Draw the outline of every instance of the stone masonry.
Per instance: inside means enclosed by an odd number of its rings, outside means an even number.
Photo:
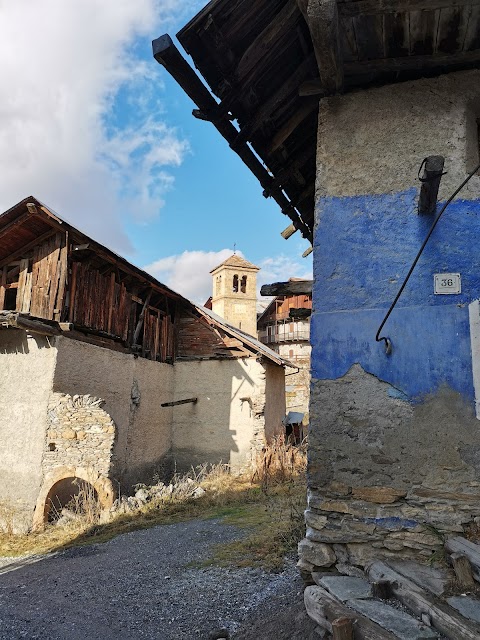
[[[100,476],[108,477],[112,460],[111,456],[115,435],[115,426],[112,419],[102,408],[104,400],[88,395],[72,395],[57,393],[53,393],[48,408],[48,426],[42,464],[42,468],[45,476],[57,467],[81,467],[87,469],[91,469]]]

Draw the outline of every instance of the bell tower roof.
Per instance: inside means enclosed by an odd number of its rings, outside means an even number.
[[[219,265],[209,272],[213,274],[219,269],[225,267],[230,267],[234,268],[247,269],[257,271],[261,270],[259,268],[242,257],[236,254],[232,254],[232,255]]]

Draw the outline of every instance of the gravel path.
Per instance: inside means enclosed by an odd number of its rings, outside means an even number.
[[[281,574],[272,574],[256,569],[193,568],[190,564],[210,558],[213,545],[241,538],[245,533],[236,528],[211,520],[166,525],[122,535],[106,543],[72,549],[39,559],[29,559],[24,566],[17,560],[13,566],[0,562],[0,640],[13,640],[24,638],[31,640],[100,640],[143,639],[180,640],[207,639],[210,632],[227,627],[232,638],[249,637],[249,633],[255,634],[255,624],[276,615],[282,602],[284,611],[291,605],[300,612],[301,589],[293,563]],[[274,638],[290,638],[294,635],[281,635],[277,624]]]

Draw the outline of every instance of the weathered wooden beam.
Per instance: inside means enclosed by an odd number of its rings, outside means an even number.
[[[154,290],[150,289],[147,296],[145,301],[134,333],[133,340],[133,344],[136,345],[140,336],[143,327],[145,315],[150,299]]]
[[[458,553],[451,554],[452,565],[458,582],[462,589],[470,589],[475,586],[472,570],[469,559],[465,555]]]
[[[285,239],[289,239],[292,235],[296,233],[297,229],[293,223],[281,232],[281,236]]]
[[[289,317],[296,320],[306,319],[309,318],[312,314],[312,309],[300,308],[291,308],[289,311]]]
[[[270,154],[277,150],[290,136],[298,127],[314,110],[318,110],[319,104],[319,99],[315,97],[309,99],[302,103],[300,107],[296,110],[294,114],[280,129],[274,136],[266,152]]]
[[[56,230],[50,230],[28,243],[24,245],[19,249],[15,251],[5,258],[0,261],[0,268],[10,264],[14,261],[19,257],[24,255],[34,247],[38,244],[42,243],[56,233]]]
[[[188,399],[171,402],[164,403],[160,405],[162,408],[169,407],[173,407],[185,404],[195,404],[199,401],[197,397],[193,398]]]
[[[463,67],[480,63],[480,50],[477,49],[472,51],[462,51],[458,53],[450,54],[437,53],[431,56],[419,55],[414,55],[380,59],[348,62],[344,63],[345,73],[348,77],[352,76],[351,81],[355,83],[363,82],[380,73],[395,72],[409,72],[413,71],[424,72],[434,69],[447,69],[459,65]]]
[[[391,13],[397,13],[426,10],[433,11],[444,8],[449,9],[459,7],[463,7],[480,5],[480,0],[355,0],[348,2],[343,2],[339,3],[338,8],[339,12],[342,17],[354,17],[362,15],[367,15]]]
[[[240,132],[232,145],[232,148],[239,144],[251,139],[255,132],[270,119],[278,108],[282,106],[291,94],[298,91],[303,79],[310,73],[312,62],[314,57],[313,54],[303,61],[299,66],[282,85],[279,90],[266,100],[251,117],[247,123],[242,126]]]
[[[206,87],[175,46],[170,36],[164,35],[152,42],[154,57],[158,63],[164,66],[185,92],[193,101],[202,112],[206,114],[214,112],[218,105]],[[235,140],[240,132],[227,118],[214,120],[213,124],[258,180],[264,189],[268,191],[274,179],[247,144],[235,145]],[[275,191],[272,196],[280,206],[283,213],[296,223],[303,236],[312,241],[312,230],[307,226],[284,193],[280,191]]]
[[[21,225],[27,220],[31,218],[33,214],[28,211],[12,221],[1,228],[0,229],[0,237],[2,237],[10,231],[11,229]]]
[[[317,61],[322,88],[328,94],[334,94],[342,91],[344,82],[343,64],[340,44],[337,0],[296,0],[309,28]]]
[[[51,325],[36,319],[26,317],[14,312],[7,312],[0,313],[0,325],[4,324],[13,328],[25,330],[34,333],[50,336],[59,335],[61,332],[57,325]]]
[[[323,588],[318,586],[308,586],[304,592],[304,599],[306,610],[309,616],[323,628],[329,629],[333,632],[333,622],[343,617],[352,618],[352,610],[340,602]],[[364,616],[359,614],[355,614],[355,624],[354,626],[355,640],[395,640],[396,636]]]
[[[260,292],[262,296],[276,296],[299,295],[308,295],[312,294],[312,290],[313,280],[294,280],[286,282],[279,282],[267,285],[263,285]]]
[[[438,194],[440,183],[443,173],[445,157],[437,155],[432,155],[424,159],[424,172],[420,179],[422,183],[419,199],[418,210],[419,214],[431,214],[435,213],[436,209]]]
[[[432,595],[398,572],[385,563],[378,561],[372,563],[368,570],[369,577],[371,581],[388,580],[391,584],[392,595],[399,600],[419,617],[426,612],[431,616],[432,624],[436,629],[449,638],[462,638],[462,640],[477,640],[480,636],[480,625],[465,618],[437,597]]]
[[[457,536],[446,540],[445,547],[448,552],[453,554],[458,553],[466,556],[472,565],[473,573],[475,579],[480,583],[480,546],[460,536]]]
[[[342,617],[337,619],[332,622],[333,640],[354,640],[354,626],[353,626],[355,619],[350,617]]]
[[[311,246],[310,246],[303,252],[302,256],[303,258],[307,258],[313,251],[313,247]]]

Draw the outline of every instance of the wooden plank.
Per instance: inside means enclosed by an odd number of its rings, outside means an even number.
[[[357,49],[353,18],[345,17],[341,17],[339,31],[340,35],[341,51],[343,61],[350,61],[358,59],[358,53]]]
[[[63,237],[62,246],[60,252],[59,261],[58,276],[57,293],[54,308],[54,319],[58,321],[63,318],[64,309],[65,295],[67,280],[68,256],[68,233]]]
[[[113,270],[110,276],[110,281],[109,292],[107,300],[108,315],[107,322],[107,332],[111,332],[113,316],[114,309],[115,293],[115,273]]]
[[[480,5],[480,0],[354,0],[349,2],[343,2],[339,3],[338,9],[341,16],[349,17],[353,17],[361,15],[368,15],[383,14],[395,12],[416,11],[425,11],[456,7],[464,7]]]
[[[333,640],[354,640],[354,626],[355,618],[349,617],[342,617],[337,619],[332,622]]]
[[[343,617],[352,618],[352,610],[348,608],[331,595],[328,591],[318,586],[308,586],[304,592],[304,600],[306,609],[309,616],[323,628],[332,633],[333,621]],[[354,625],[355,640],[393,640],[397,637],[381,627],[364,616],[359,614],[355,614],[355,627]]]
[[[424,10],[426,11],[414,11],[410,13],[409,21],[410,43],[410,54],[416,56],[432,55],[434,48],[438,26],[438,21],[440,12]]]
[[[465,589],[471,589],[476,585],[473,577],[472,568],[469,560],[466,555],[459,553],[455,553],[451,555],[452,565],[460,588]]]
[[[358,60],[375,60],[385,58],[384,39],[384,17],[381,15],[359,15],[354,20],[354,26],[356,37],[358,56]]]
[[[240,81],[248,75],[251,71],[257,67],[259,63],[265,55],[269,54],[282,33],[293,28],[299,17],[298,9],[294,2],[288,2],[280,9],[275,17],[259,35],[255,39],[251,45],[245,51],[239,61],[236,70],[236,80]]]
[[[397,12],[384,15],[384,39],[385,55],[388,57],[393,57],[409,55],[410,49],[410,34],[409,15],[406,11],[402,13]]]
[[[471,51],[476,49],[480,49],[480,6],[472,6],[470,10],[469,18],[465,36],[463,49],[466,51]]]
[[[59,277],[61,269],[60,259],[63,235],[58,232],[55,237],[55,248],[50,257],[50,266],[48,278],[49,278],[48,311],[47,317],[52,320],[54,319],[59,281]]]
[[[374,581],[386,580],[390,583],[392,594],[419,617],[426,612],[430,615],[433,627],[449,638],[462,638],[462,640],[477,640],[480,636],[480,624],[469,621],[458,613],[437,597],[427,592],[410,580],[393,569],[386,563],[377,561],[372,563],[368,570],[369,578]]]
[[[463,65],[476,64],[480,63],[480,50],[463,52],[455,54],[438,54],[428,57],[421,55],[379,59],[374,61],[362,61],[346,64],[345,69],[346,73],[356,77],[357,81],[361,81],[363,75],[369,77],[373,74],[377,74],[381,72],[420,71],[427,71],[431,69],[447,69],[458,64]]]
[[[250,118],[248,122],[242,126],[240,132],[231,145],[233,148],[251,139],[252,135],[262,127],[268,119],[275,116],[275,112],[278,108],[283,106],[288,97],[293,93],[298,92],[303,80],[309,76],[309,72],[314,58],[313,54],[305,59],[282,85],[280,89],[267,99]],[[319,94],[318,90],[315,95]]]
[[[274,136],[267,150],[267,154],[270,154],[277,150],[294,132],[297,128],[314,110],[318,110],[319,104],[319,100],[316,96],[305,100],[290,119],[286,122]]]
[[[0,288],[0,310],[4,309],[5,299],[6,286],[7,278],[7,272],[8,270],[6,265],[4,265],[2,271],[1,275]]]
[[[311,295],[312,293],[313,280],[303,280],[299,281],[294,280],[290,281],[284,282],[279,282],[267,285],[263,285],[260,292],[262,296],[276,296],[299,295]]]
[[[69,296],[69,310],[68,319],[71,323],[75,321],[75,306],[77,291],[77,272],[80,265],[76,262],[73,262],[71,269],[72,270],[71,277]]]
[[[472,565],[473,573],[475,579],[480,583],[480,546],[473,543],[460,536],[456,536],[447,540],[445,544],[445,549],[450,553],[457,553],[466,556]]]
[[[16,301],[16,311],[23,312],[23,304],[25,292],[27,276],[29,265],[29,259],[23,259],[20,264],[20,268],[19,275],[17,292]]]
[[[0,268],[3,268],[3,266],[8,265],[20,257],[24,256],[36,246],[41,244],[57,232],[54,230],[50,230],[45,233],[20,248],[2,260],[0,262]]]
[[[344,81],[343,62],[340,43],[338,10],[336,0],[298,0],[299,7],[303,14],[309,29],[318,66],[320,79],[326,94],[334,94],[342,90]]]
[[[435,52],[450,54],[463,50],[463,48],[468,21],[468,14],[463,8],[453,7],[451,8],[444,8],[440,10],[439,21],[436,41]]]
[[[32,290],[32,274],[30,271],[26,276],[26,281],[24,291],[23,302],[21,311],[24,313],[30,313],[31,298]]]

